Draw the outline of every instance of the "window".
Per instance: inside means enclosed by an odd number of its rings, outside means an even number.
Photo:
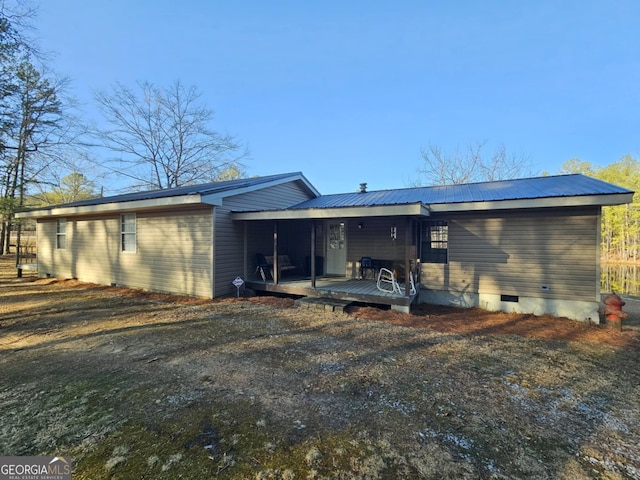
[[[56,226],[56,249],[66,249],[66,218],[57,219]]]
[[[345,246],[345,222],[339,223],[333,223],[329,224],[329,248],[333,250],[339,249],[343,249]]]
[[[136,214],[125,214],[121,216],[121,250],[124,252],[136,252]]]
[[[421,261],[425,263],[440,263],[444,264],[448,263],[448,226],[447,221],[430,221],[422,223],[422,238]]]

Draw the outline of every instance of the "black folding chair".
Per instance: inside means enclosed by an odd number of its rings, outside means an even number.
[[[368,270],[372,271],[372,279],[376,279],[376,266],[373,261],[372,257],[362,257],[360,260],[360,278],[363,279],[365,278],[365,272]]]

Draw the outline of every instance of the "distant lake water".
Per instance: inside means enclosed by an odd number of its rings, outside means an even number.
[[[640,265],[636,264],[609,264],[601,263],[601,289],[602,293],[616,292],[614,293],[640,297]]]

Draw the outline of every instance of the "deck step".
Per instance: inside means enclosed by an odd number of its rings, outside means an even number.
[[[352,303],[352,301],[327,298],[309,297],[303,297],[295,301],[297,308],[302,308],[326,311],[331,312],[344,312],[345,308]]]

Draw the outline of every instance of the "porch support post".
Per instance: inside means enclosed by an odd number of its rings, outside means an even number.
[[[316,287],[316,264],[315,260],[316,254],[316,223],[314,219],[311,223],[311,250],[310,254],[311,256],[310,260],[311,280],[311,287],[314,288]]]
[[[274,285],[277,285],[279,282],[279,276],[278,253],[278,222],[274,220],[273,244],[273,271],[272,276],[273,274]]]
[[[410,278],[411,273],[410,268],[411,264],[409,256],[410,255],[411,231],[411,221],[410,217],[406,217],[405,246],[405,296],[409,297],[411,293]]]
[[[248,277],[248,241],[247,243],[248,235],[248,223],[246,220],[243,224],[243,259],[244,257],[243,266],[243,275],[246,280]]]

